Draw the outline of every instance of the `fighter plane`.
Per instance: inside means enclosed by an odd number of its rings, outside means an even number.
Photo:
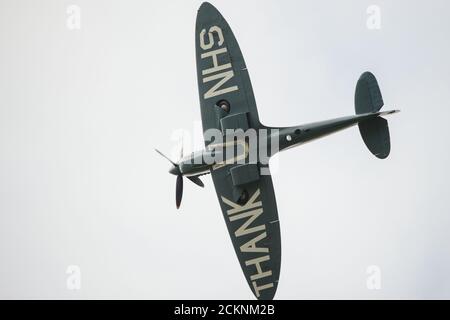
[[[228,23],[214,6],[206,2],[199,7],[196,23],[196,51],[197,71],[201,113],[205,142],[205,149],[191,154],[175,162],[156,150],[173,164],[169,172],[177,177],[176,184],[176,207],[180,207],[183,190],[183,176],[200,186],[205,186],[199,177],[205,174],[211,174],[224,218],[236,253],[247,282],[257,299],[273,299],[277,288],[280,273],[281,253],[280,227],[275,196],[267,160],[260,155],[263,150],[268,158],[278,152],[313,140],[352,126],[358,125],[363,141],[372,154],[381,159],[387,158],[390,152],[390,138],[387,120],[382,117],[399,111],[380,111],[384,103],[376,78],[369,72],[364,72],[357,81],[355,95],[355,115],[297,126],[276,128],[264,126],[259,120],[256,104],[248,71],[238,44]],[[247,135],[233,135],[229,132],[247,132],[254,131],[253,140]],[[212,139],[211,131],[220,134]],[[281,112],[283,106],[277,106]],[[227,153],[230,148],[233,152]]]

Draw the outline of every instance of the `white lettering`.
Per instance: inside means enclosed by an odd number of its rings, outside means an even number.
[[[220,79],[222,79],[218,82],[210,89],[204,94],[204,99],[208,99],[213,97],[231,92],[239,90],[237,85],[226,88],[218,90],[221,87],[228,81],[234,77],[234,73],[232,69],[228,71],[222,73],[203,78],[203,83],[206,83],[215,80]]]

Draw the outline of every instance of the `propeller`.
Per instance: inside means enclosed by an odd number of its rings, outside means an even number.
[[[177,164],[175,163],[169,158],[157,149],[155,147],[155,151],[161,155],[161,156],[165,158],[171,163],[175,166],[177,166]]]
[[[176,184],[176,206],[178,210],[180,208],[183,192],[183,179],[182,175],[178,175],[177,177]]]
[[[168,157],[161,152],[159,150],[155,149],[156,152],[169,161],[172,165],[172,166],[169,171],[169,173],[170,173],[177,176],[176,185],[176,206],[178,210],[180,208],[183,192],[183,175],[178,164],[173,161]],[[198,176],[188,176],[187,178],[191,181],[197,185],[201,187],[205,187],[203,183]],[[183,155],[183,146],[182,144],[180,155],[180,161]]]

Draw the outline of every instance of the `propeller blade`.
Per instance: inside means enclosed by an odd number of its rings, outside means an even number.
[[[176,206],[178,210],[179,208],[181,203],[183,192],[183,179],[182,175],[178,175],[177,177],[176,184]]]
[[[161,152],[155,148],[154,150],[158,153],[165,158],[175,166],[177,166],[177,164],[175,163],[169,158]]]
[[[187,177],[187,178],[197,185],[201,187],[204,187],[204,184],[203,183],[198,176],[191,176]]]

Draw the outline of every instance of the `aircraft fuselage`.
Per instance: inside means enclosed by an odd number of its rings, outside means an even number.
[[[266,143],[262,145],[267,146],[266,154],[270,157],[278,152],[289,149],[353,126],[360,122],[374,118],[387,113],[393,113],[396,111],[389,111],[387,112],[378,112],[355,115],[344,117],[297,126],[287,127],[268,127],[262,128],[268,130],[269,134],[262,136],[257,134],[257,139],[266,139]],[[178,163],[180,172],[184,176],[194,176],[206,174],[218,167],[222,167],[229,164],[237,163],[237,160],[242,160],[242,157],[246,158],[247,154],[236,154],[234,157],[227,159],[225,155],[225,147],[221,148],[220,146],[212,150],[207,149],[195,152],[184,158]],[[272,139],[277,139],[278,143],[278,147],[274,151],[270,144],[275,140]],[[220,161],[214,161],[220,153],[224,155]],[[257,157],[255,162],[259,164],[259,157]],[[177,172],[170,172],[176,175]],[[256,145],[260,145],[258,140]]]

